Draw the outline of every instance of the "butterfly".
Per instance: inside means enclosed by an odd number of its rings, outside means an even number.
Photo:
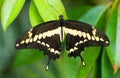
[[[74,57],[75,59],[78,55],[80,57],[83,65],[84,66],[86,65],[81,55],[81,51],[83,51],[85,47],[94,46],[107,46],[111,43],[110,42],[107,36],[102,32],[98,30],[92,26],[86,23],[81,22],[73,20],[64,20],[63,15],[60,15],[58,20],[49,21],[38,25],[34,27],[33,27],[26,32],[16,41],[15,48],[18,49],[37,49],[44,51],[44,54],[47,55],[48,55],[49,59],[45,69],[48,70],[49,63],[51,59],[56,60],[54,59],[59,58],[62,52],[62,48],[61,46],[63,41],[66,40],[66,49],[69,57]]]

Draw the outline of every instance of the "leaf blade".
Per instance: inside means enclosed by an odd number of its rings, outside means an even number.
[[[115,56],[116,56],[115,59],[115,66],[118,66],[115,68],[114,69],[115,74],[118,70],[120,66],[120,60],[119,59],[120,55],[120,51],[119,53],[120,49],[119,46],[120,48],[120,41],[119,43],[120,37],[120,30],[119,32],[120,28],[120,7],[118,7],[117,11],[118,9],[117,18],[117,24],[116,37],[116,44],[115,53],[116,51]]]
[[[107,28],[106,32],[110,40],[110,45],[111,46],[107,47],[107,53],[111,63],[113,66],[115,63],[115,53],[116,39],[116,34],[117,20],[117,9],[115,8],[114,12],[112,14],[109,19],[107,24]],[[112,36],[111,37],[111,35],[112,35]]]
[[[60,18],[58,16],[62,14],[63,14],[64,17],[67,18],[67,15],[66,15],[64,7],[61,1],[62,0],[34,0],[34,2],[37,8],[39,13],[43,20],[44,21],[46,22],[47,21],[58,19]],[[42,8],[42,9],[41,10],[41,8]],[[63,12],[65,13],[62,13]]]
[[[85,78],[89,75],[89,74],[97,59],[100,53],[100,47],[95,47],[97,48],[88,48],[87,52],[86,50],[84,54],[85,55],[83,55],[86,62],[86,63],[90,64],[84,68],[82,67],[84,66],[80,65],[77,75],[77,78],[82,78],[80,77]],[[84,15],[81,19],[81,20],[91,24],[94,24],[96,26],[99,22],[99,20],[103,17],[104,17],[106,9],[107,11],[108,6],[103,5],[99,5],[101,6],[98,6],[92,9],[87,13],[86,14],[84,18]],[[100,28],[104,26],[104,22],[103,24],[99,24],[102,25]],[[90,17],[92,17],[91,19],[90,21]],[[97,13],[96,11],[97,9]],[[99,27],[98,25],[97,27]]]
[[[2,24],[4,31],[6,31],[8,27],[13,21],[17,16],[22,8],[25,2],[25,0],[5,0],[5,1],[2,8],[1,13],[1,18]],[[8,7],[9,7],[9,8],[8,9]]]
[[[30,21],[32,26],[34,26],[38,24],[43,22],[42,18],[41,18],[37,9],[35,5],[33,0],[32,0],[30,6],[29,11]]]
[[[19,50],[18,53],[18,57],[17,55],[14,63],[13,62],[13,67],[24,66],[24,65],[32,63],[32,62],[37,60],[43,57],[42,51],[40,52],[39,50],[27,49],[29,50],[22,49],[24,50]],[[34,57],[34,58],[33,59],[33,57]],[[31,58],[32,58],[32,59],[31,60]]]

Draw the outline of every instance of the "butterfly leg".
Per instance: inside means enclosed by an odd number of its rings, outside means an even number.
[[[49,67],[49,65],[51,58],[49,56],[48,60],[45,70],[48,71]]]
[[[79,53],[80,60],[81,59],[83,67],[84,66],[86,66],[86,64],[81,55]]]

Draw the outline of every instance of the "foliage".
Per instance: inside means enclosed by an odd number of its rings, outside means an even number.
[[[0,17],[1,21],[0,22],[0,78],[8,77],[9,78],[57,78],[89,78],[120,78],[120,58],[119,60],[120,54],[120,47],[119,49],[120,43],[119,41],[120,37],[120,8],[120,4],[119,0],[115,0],[111,1],[107,0],[103,1],[104,0],[99,0],[97,3],[95,0],[91,0],[88,2],[85,0],[74,0],[76,1],[63,0],[61,3],[61,0],[33,0],[29,1],[25,0],[1,0],[0,3],[0,12],[1,16]],[[110,46],[106,47],[92,47],[86,48],[84,52],[82,52],[82,55],[86,63],[86,67],[83,67],[79,58],[73,59],[75,58],[69,58],[66,51],[61,55],[60,59],[55,61],[56,62],[51,62],[49,71],[45,72],[44,67],[46,64],[47,56],[44,56],[42,51],[29,49],[29,50],[23,49],[25,50],[15,50],[14,46],[16,41],[20,35],[30,28],[29,26],[34,26],[43,22],[49,21],[52,20],[58,20],[58,16],[62,14],[63,15],[65,19],[71,19],[80,21],[88,23],[95,26],[95,27],[104,32],[107,34],[110,40]],[[66,7],[66,12],[64,7],[64,6]]]

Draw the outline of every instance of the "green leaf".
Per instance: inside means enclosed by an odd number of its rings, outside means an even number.
[[[14,66],[19,66],[31,63],[36,60],[40,59],[42,57],[41,54],[38,54],[42,52],[40,51],[39,53],[34,51],[33,49],[32,51],[30,50],[25,51],[27,50],[21,50],[18,55],[15,61]],[[33,0],[30,5],[30,9],[29,14],[30,12],[30,17],[32,25],[36,25],[40,23],[41,22],[43,18],[41,20],[41,17],[38,11],[38,8],[37,8],[36,7],[36,5],[34,5],[34,2],[40,3],[42,4],[41,1],[43,0],[40,0],[40,2],[36,2],[38,1],[36,0],[33,2]],[[43,12],[42,15],[43,13],[45,17],[46,15],[44,14],[47,14]],[[50,8],[50,9],[54,7],[49,6]],[[55,15],[51,13],[51,15],[55,16]],[[43,8],[39,8],[40,9],[45,9]],[[60,4],[58,4],[59,6],[60,8]],[[44,6],[46,6],[45,3]],[[46,4],[49,5],[51,4]],[[55,0],[57,1],[59,0]],[[56,5],[55,3],[54,5]],[[37,7],[38,7],[38,5],[37,5]],[[63,8],[64,10],[64,7]]]
[[[35,5],[33,0],[31,2],[29,11],[30,21],[32,25],[33,26],[34,26],[43,22],[42,18],[41,18],[37,9]]]
[[[113,75],[113,70],[108,57],[106,51],[104,51],[102,55],[102,78],[114,78]]]
[[[38,60],[43,57],[43,52],[38,50],[28,49],[27,50],[23,49],[24,50],[20,50],[19,49],[18,54],[16,57],[15,61],[13,65],[15,68],[17,66],[21,66],[32,63],[34,61]]]
[[[104,52],[101,52],[98,58],[97,59],[95,66],[92,68],[92,73],[91,71],[92,77],[90,78],[101,78],[101,72],[102,74],[101,69],[101,63],[102,65],[101,60],[102,59],[101,56],[103,55],[100,55]],[[99,18],[97,25],[96,23],[96,27],[100,30],[104,32],[106,23],[106,16],[108,11],[107,10],[101,15],[100,20]],[[106,49],[106,48],[105,47],[105,49]]]
[[[90,74],[92,75],[91,78],[101,78],[101,58],[98,58],[96,62],[95,66],[93,66],[93,68],[91,70]],[[98,61],[98,59],[99,59],[99,60]]]
[[[82,21],[88,23],[92,25],[96,25],[103,14],[107,9],[109,7],[105,5],[100,5],[98,6],[97,6],[92,9],[86,14],[82,17],[81,17],[80,21]]]
[[[84,59],[86,63],[86,67],[85,67],[80,64],[77,74],[77,78],[82,78],[80,77],[85,78],[88,76],[89,76],[89,74],[93,65],[94,65],[96,60],[97,60],[97,56],[98,57],[100,52],[100,48],[98,47],[94,48],[93,46],[92,48],[88,48],[85,52],[83,56]]]
[[[59,15],[61,15],[62,14],[66,20],[67,16],[68,15],[66,15],[64,7],[61,1],[62,0],[34,0],[34,2],[38,10],[38,11],[44,22],[52,20],[59,19]]]
[[[6,31],[8,27],[13,21],[17,16],[22,8],[25,2],[25,0],[5,0],[2,8],[1,15],[2,24],[4,31]]]
[[[84,57],[85,61],[87,64],[86,68],[85,66],[84,68],[81,64],[80,66],[77,74],[77,78],[82,78],[80,77],[85,78],[88,76],[89,76],[89,74],[96,61],[98,57],[100,52],[100,48],[88,48],[86,52],[85,50]],[[102,6],[98,6],[94,8],[87,13],[86,12],[85,16],[82,17],[81,20],[86,22],[90,24],[98,25],[100,19],[104,17],[105,15],[105,11],[106,11],[108,7],[104,5],[100,5]],[[104,25],[104,23],[100,24],[103,25],[98,28],[102,28]]]
[[[60,69],[58,70],[63,72],[60,72],[61,73],[61,77],[59,78],[76,78],[77,71],[79,67],[79,64],[81,64],[81,61],[79,57],[76,58],[76,59],[72,57],[70,57],[72,58],[68,57],[68,55],[67,51],[64,51],[63,55],[61,56],[58,62],[56,60],[57,64],[57,67],[60,67],[57,69]],[[66,74],[67,71],[69,74]],[[63,70],[64,70],[65,71],[63,71]],[[72,74],[72,75],[71,76],[71,74]]]
[[[4,2],[4,0],[0,0],[0,16],[1,14],[1,9]],[[0,17],[1,19],[1,15]]]
[[[108,21],[107,25],[108,29],[107,27],[107,33],[109,37],[110,41],[110,45],[107,49],[107,53],[109,57],[111,63],[114,69],[114,72],[116,72],[120,66],[120,63],[119,56],[120,58],[119,54],[120,56],[120,51],[119,47],[120,45],[119,41],[120,37],[120,31],[119,33],[120,25],[119,23],[120,19],[120,13],[118,12],[120,12],[117,6],[116,7],[113,12],[112,15],[111,15],[109,20]]]
[[[114,71],[108,56],[106,51],[104,51],[102,55],[102,78],[120,78],[120,70],[119,68],[118,72],[114,73]]]
[[[120,40],[119,42],[120,38],[120,5],[117,10],[118,10],[117,16],[116,20],[117,18],[117,23],[116,36],[116,41],[115,54],[116,58],[115,56],[115,64],[118,65],[118,68],[114,70],[117,71],[120,66],[120,58],[119,60],[120,56]]]

